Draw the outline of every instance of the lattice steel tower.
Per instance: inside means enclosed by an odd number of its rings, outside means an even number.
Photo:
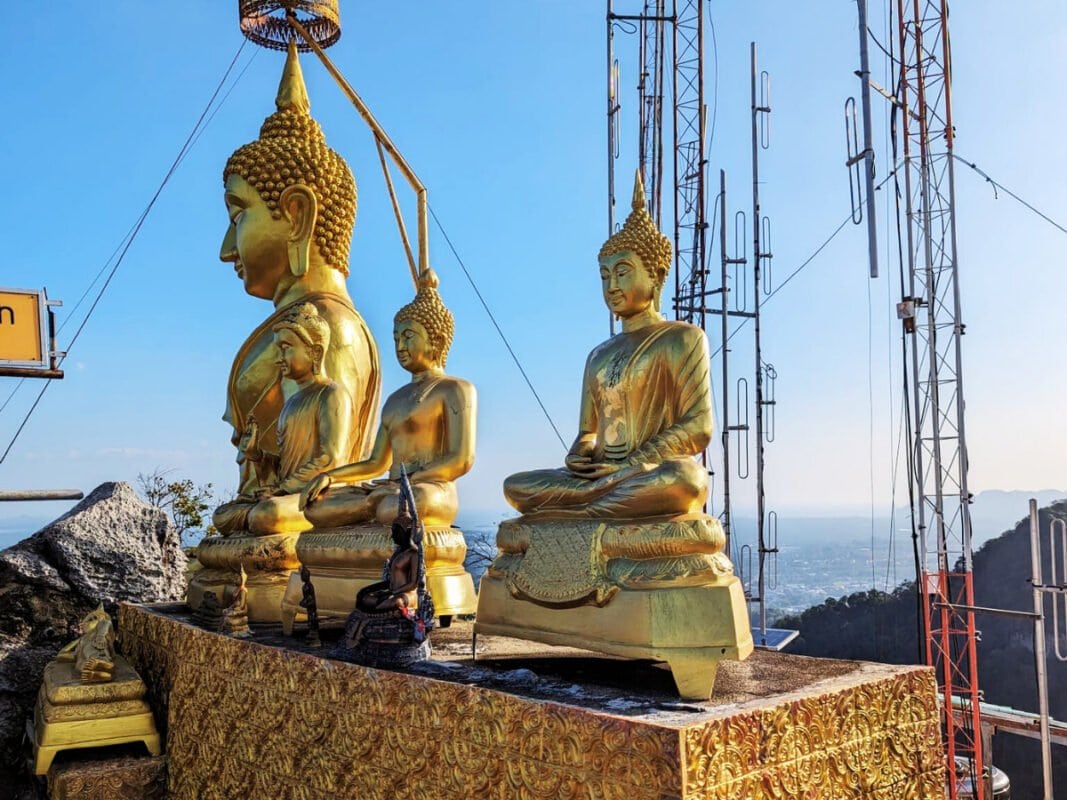
[[[951,64],[947,0],[890,0],[895,3],[899,68],[895,101],[898,106],[903,160],[908,286],[899,308],[904,324],[911,381],[912,471],[915,519],[921,552],[919,589],[924,609],[925,658],[935,668],[943,699],[951,799],[956,800],[962,777],[983,775],[972,570],[972,545],[961,348],[964,325],[961,318],[954,178],[954,132],[951,105]],[[976,799],[985,796],[983,781],[975,780]],[[966,771],[956,767],[956,755],[969,762]],[[962,710],[958,719],[953,713],[953,698]]]

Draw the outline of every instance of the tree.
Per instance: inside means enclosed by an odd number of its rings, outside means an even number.
[[[213,535],[218,532],[210,522],[209,512],[214,504],[213,484],[208,483],[196,485],[191,479],[169,480],[172,471],[157,468],[148,474],[139,473],[137,479],[138,487],[146,502],[167,512],[183,543],[195,536]]]

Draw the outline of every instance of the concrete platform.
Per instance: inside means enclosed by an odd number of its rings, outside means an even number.
[[[758,651],[745,662],[721,664],[714,699],[704,702],[678,701],[669,672],[652,664],[611,658],[578,650],[479,635],[477,661],[471,662],[469,623],[433,633],[435,659],[404,673],[369,669],[324,658],[275,626],[254,626],[253,640],[235,640],[193,627],[183,606],[122,606],[119,627],[125,653],[148,684],[150,701],[166,731],[169,798],[412,798],[440,800],[455,798],[616,798],[620,800],[804,798],[808,800],[942,800],[944,775],[934,677],[929,669],[807,658]]]

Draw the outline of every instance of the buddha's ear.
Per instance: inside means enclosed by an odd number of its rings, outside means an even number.
[[[293,275],[300,277],[307,272],[310,255],[310,247],[317,218],[318,202],[315,193],[304,184],[295,184],[285,188],[280,195],[278,205],[290,226],[288,241],[289,266]]]

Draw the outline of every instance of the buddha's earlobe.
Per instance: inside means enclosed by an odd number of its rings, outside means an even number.
[[[317,217],[317,198],[310,188],[301,184],[286,187],[279,199],[279,205],[290,224],[290,231],[287,245],[289,266],[292,274],[298,278],[306,274],[309,266],[311,242]]]
[[[301,277],[306,274],[308,267],[310,244],[310,240],[304,239],[302,240],[290,240],[288,243],[288,260],[291,273],[297,277]]]

